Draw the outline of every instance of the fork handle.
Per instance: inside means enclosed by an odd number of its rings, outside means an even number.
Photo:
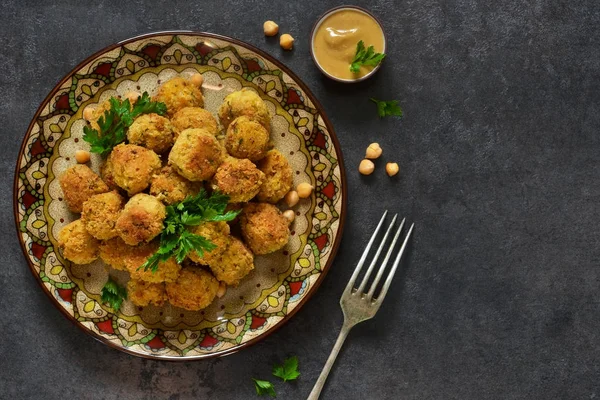
[[[348,324],[344,323],[335,344],[319,377],[316,383],[308,397],[307,400],[318,400],[321,392],[325,384],[327,378],[343,344],[352,326]]]

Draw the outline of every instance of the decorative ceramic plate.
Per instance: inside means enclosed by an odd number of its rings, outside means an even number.
[[[330,266],[340,241],[346,202],[344,170],[339,145],[331,126],[318,102],[303,83],[289,70],[270,56],[244,42],[213,34],[185,32],[164,32],[137,37],[112,46],[90,57],[78,66],[57,85],[42,103],[29,127],[21,148],[16,169],[14,188],[14,211],[20,241],[31,270],[52,301],[70,320],[97,339],[113,347],[138,356],[176,360],[200,359],[235,352],[265,337],[291,317],[316,290]],[[275,147],[285,154],[295,172],[294,183],[311,182],[315,187],[312,197],[295,208],[297,216],[291,228],[291,240],[283,250],[267,256],[256,256],[254,271],[236,288],[228,287],[227,294],[202,311],[194,313],[168,305],[161,307],[136,307],[127,300],[117,315],[99,301],[101,289],[108,276],[101,261],[86,265],[75,265],[65,260],[57,250],[56,237],[61,228],[79,216],[67,211],[57,178],[67,167],[75,164],[74,152],[89,147],[82,139],[85,122],[82,116],[84,108],[98,104],[111,96],[122,95],[131,90],[153,94],[159,84],[176,75],[187,76],[197,72],[203,73],[206,108],[214,114],[227,94],[245,87],[255,89],[267,104],[273,117],[272,137]],[[90,167],[98,172],[101,159],[93,157]]]

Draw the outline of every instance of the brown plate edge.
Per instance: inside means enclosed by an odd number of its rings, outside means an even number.
[[[322,283],[334,260],[341,242],[346,215],[347,205],[347,196],[346,177],[341,147],[331,123],[322,106],[302,80],[280,61],[255,46],[240,40],[217,34],[182,30],[173,30],[171,31],[160,31],[136,36],[113,44],[102,49],[83,60],[60,80],[43,100],[34,115],[27,129],[27,134],[31,131],[45,104],[47,104],[58,90],[75,72],[94,59],[104,53],[126,44],[142,39],[163,35],[180,35],[203,36],[227,41],[247,48],[263,57],[284,70],[303,90],[319,111],[327,128],[337,154],[337,161],[340,169],[342,192],[342,201],[338,232],[332,248],[331,254],[318,279],[311,290],[290,313],[265,333],[235,347],[209,354],[188,357],[166,356],[139,353],[114,343],[84,326],[65,310],[43,283],[31,262],[19,228],[18,199],[17,195],[19,166],[29,135],[25,135],[19,150],[19,157],[16,162],[13,184],[13,212],[18,238],[22,252],[33,275],[45,294],[51,299],[51,303],[71,322],[84,332],[105,345],[131,355],[147,359],[173,361],[194,361],[230,355],[250,346],[268,337],[286,323],[313,295]]]

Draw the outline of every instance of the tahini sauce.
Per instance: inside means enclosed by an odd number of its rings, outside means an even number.
[[[370,72],[373,67],[369,66],[361,66],[359,73],[352,73],[349,68],[356,52],[357,44],[361,39],[364,43],[365,47],[374,46],[375,52],[382,53],[384,48],[384,34],[378,22],[371,16],[358,10],[342,9],[328,16],[316,30],[313,42],[313,50],[316,60],[325,71],[338,78],[351,80],[359,78]]]

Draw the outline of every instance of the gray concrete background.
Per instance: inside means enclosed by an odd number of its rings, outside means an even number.
[[[595,1],[498,1],[450,0],[356,1],[381,17],[389,39],[389,55],[376,77],[364,83],[345,87],[322,78],[309,57],[308,38],[314,19],[338,2],[180,1],[65,1],[49,2],[2,0],[0,11],[0,109],[1,183],[5,190],[0,202],[2,270],[0,277],[0,399],[255,399],[251,377],[268,378],[272,364],[291,354],[299,355],[301,376],[297,382],[277,385],[278,399],[306,399],[334,342],[342,320],[338,300],[372,228],[384,209],[396,210],[418,224],[412,250],[377,317],[353,330],[330,378],[323,399],[590,399],[600,397],[599,296],[600,235],[599,231],[600,167],[600,5]],[[138,359],[108,348],[79,331],[54,308],[32,278],[17,243],[12,216],[12,179],[17,152],[28,124],[40,102],[60,78],[85,57],[109,44],[135,35],[165,29],[192,29],[228,35],[250,42],[283,61],[305,81],[324,106],[338,134],[347,166],[349,209],[344,237],[337,260],[318,292],[288,324],[260,344],[224,359],[178,364]],[[286,53],[262,35],[262,21],[272,18],[297,38],[295,51]],[[374,176],[361,178],[355,170],[368,143],[377,140],[385,150]],[[400,100],[405,112],[405,119],[378,119],[369,97]],[[383,172],[384,160],[398,161],[402,169],[400,179],[390,180]]]

